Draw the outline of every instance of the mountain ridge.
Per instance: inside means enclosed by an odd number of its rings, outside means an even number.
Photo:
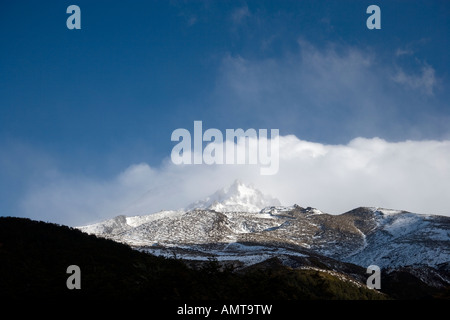
[[[4,301],[30,299],[37,302],[66,300],[71,302],[92,300],[96,303],[103,299],[126,300],[134,304],[139,301],[153,301],[163,299],[229,300],[246,299],[268,300],[329,299],[449,299],[449,286],[442,278],[449,275],[450,265],[443,265],[436,269],[429,267],[420,269],[409,267],[381,271],[382,286],[381,291],[366,288],[367,275],[365,268],[349,263],[341,262],[304,249],[302,254],[294,255],[285,253],[239,268],[208,256],[207,260],[199,261],[158,257],[134,250],[129,246],[81,232],[76,228],[23,218],[0,217],[0,288],[0,296]],[[66,283],[67,278],[66,267],[75,263],[81,268],[82,290],[67,290]],[[239,242],[229,245],[240,246]]]
[[[373,207],[360,207],[338,215],[332,215],[310,207],[304,208],[297,205],[289,206],[273,205],[257,210],[241,211],[264,203],[263,199],[275,199],[236,180],[231,187],[222,189],[205,199],[189,206],[187,210],[163,211],[149,215],[128,217],[119,216],[98,224],[79,227],[80,230],[128,244],[135,248],[157,254],[168,255],[178,250],[178,255],[186,259],[205,259],[209,255],[215,256],[221,259],[239,260],[246,265],[285,254],[287,249],[290,255],[301,254],[305,250],[340,261],[348,262],[365,267],[372,264],[385,268],[394,268],[411,265],[427,265],[433,267],[450,261],[450,217],[410,213],[406,211]],[[244,201],[239,206],[238,200]],[[196,204],[202,208],[195,208]]]
[[[319,262],[311,261],[311,268],[294,270],[286,266],[277,258],[265,262],[236,272],[231,268],[222,266],[214,260],[204,262],[196,266],[189,266],[183,260],[158,257],[134,250],[126,245],[87,234],[71,227],[23,218],[9,217],[0,217],[0,296],[5,307],[11,299],[29,305],[33,301],[48,307],[48,300],[59,303],[65,301],[71,302],[67,306],[73,308],[73,303],[84,303],[90,300],[97,305],[102,301],[119,301],[122,309],[125,301],[132,303],[134,308],[143,301],[147,307],[156,301],[158,306],[160,300],[238,300],[335,299],[384,299],[389,298],[385,294],[366,288],[359,282],[340,273],[319,269]],[[69,290],[66,283],[70,275],[66,273],[67,266],[77,264],[81,271],[81,290]],[[343,266],[352,273],[362,275],[363,269],[348,264]],[[436,294],[440,291],[434,290],[430,294]],[[127,315],[129,310],[125,308]]]

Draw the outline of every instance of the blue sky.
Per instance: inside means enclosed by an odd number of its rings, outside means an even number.
[[[447,141],[450,137],[450,61],[448,53],[450,46],[450,3],[446,1],[126,1],[2,1],[0,15],[0,207],[3,215],[14,215],[76,223],[76,219],[44,215],[46,204],[57,200],[43,199],[42,213],[32,213],[28,200],[43,190],[81,183],[77,188],[86,188],[86,181],[94,182],[96,189],[109,184],[134,164],[144,163],[157,172],[164,172],[164,164],[174,144],[169,138],[175,128],[192,129],[194,120],[201,120],[208,128],[279,128],[281,136],[294,135],[299,139],[326,145],[344,145],[356,138],[380,138],[391,143],[409,140]],[[368,30],[366,9],[371,3],[381,7],[381,30]],[[76,3],[81,9],[81,30],[68,30],[66,7]],[[81,191],[68,188],[67,194],[77,194]],[[449,186],[440,180],[438,184],[444,189]]]

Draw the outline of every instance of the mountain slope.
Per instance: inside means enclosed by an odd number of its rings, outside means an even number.
[[[235,299],[273,299],[386,299],[384,295],[347,280],[337,273],[331,274],[318,270],[292,270],[277,262],[269,268],[246,269],[238,273],[228,269],[222,270],[218,264],[213,261],[201,265],[199,269],[189,268],[179,260],[161,258],[139,252],[116,242],[95,237],[71,228],[22,218],[0,217],[0,297],[2,301],[13,299],[22,302],[30,302],[26,298],[42,302],[66,300],[73,304],[77,299],[103,301],[110,299],[130,300],[134,303],[145,300],[150,302],[163,299],[194,299],[198,300]],[[81,268],[81,290],[68,290],[65,282],[69,276],[66,272],[67,266],[75,264]],[[124,305],[118,305],[119,310]]]
[[[239,182],[235,182],[231,187],[222,189],[206,199],[190,206],[191,210],[165,211],[150,215],[130,217],[120,216],[102,223],[79,228],[84,231],[127,244],[138,250],[168,257],[175,256],[195,264],[213,257],[223,264],[230,264],[239,269],[244,269],[271,259],[278,259],[284,266],[303,269],[315,266],[322,270],[333,270],[363,282],[363,276],[348,271],[345,263],[357,265],[364,270],[370,265],[378,265],[388,277],[399,278],[396,274],[404,275],[415,284],[425,282],[424,288],[432,287],[443,288],[450,285],[450,217],[417,214],[404,211],[379,208],[361,207],[339,215],[332,215],[310,207],[304,208],[297,205],[287,207],[279,205],[266,207],[258,211],[262,204],[274,202],[273,198],[264,195],[260,192]],[[427,295],[428,289],[422,292]]]
[[[374,208],[359,208],[345,215],[353,217],[363,225],[365,245],[352,255],[346,257],[346,261],[357,263],[361,265],[368,265],[375,261],[377,265],[384,267],[396,267],[408,265],[423,265],[436,266],[450,261],[450,218],[448,217],[433,215],[421,215],[403,211]],[[370,225],[366,222],[370,220]]]
[[[251,243],[263,246],[267,245],[294,250],[308,249],[322,255],[364,266],[375,264],[381,267],[393,267],[422,264],[432,266],[450,261],[450,218],[430,215],[420,215],[407,212],[373,208],[359,208],[340,215],[325,214],[316,209],[294,206],[292,207],[275,207],[267,208],[258,213],[236,212],[219,212],[211,210],[193,210],[185,212],[163,212],[139,218],[139,223],[131,224],[138,219],[120,216],[97,225],[81,227],[81,230],[92,233],[137,247],[146,247],[149,251],[152,246],[177,246],[213,244],[227,246],[232,243]]]

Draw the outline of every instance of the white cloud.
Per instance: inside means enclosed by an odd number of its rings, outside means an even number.
[[[245,6],[237,8],[232,12],[231,17],[233,23],[237,25],[243,22],[246,18],[251,16],[251,14],[247,5],[245,5]]]
[[[410,49],[404,49],[398,48],[395,53],[395,54],[397,57],[406,55],[409,56],[415,54],[413,53],[415,52]]]
[[[434,68],[424,63],[419,74],[406,73],[404,70],[400,69],[397,72],[393,77],[394,81],[407,87],[413,90],[419,90],[424,93],[429,95],[433,95],[434,89],[437,85],[437,81]]]
[[[253,101],[259,103],[265,100],[282,102],[287,100],[293,104],[300,102],[313,102],[313,106],[345,101],[350,104],[349,98],[360,104],[360,97],[367,93],[378,82],[376,70],[379,66],[374,66],[374,59],[372,53],[350,47],[331,45],[324,49],[318,49],[305,40],[299,40],[299,51],[287,54],[279,58],[255,59],[247,59],[241,56],[226,55],[223,60],[222,70],[218,88],[240,99],[245,103]]]
[[[359,206],[376,206],[407,210],[419,213],[450,215],[450,204],[447,199],[450,188],[450,141],[416,141],[390,142],[377,138],[369,139],[357,138],[344,145],[328,145],[300,140],[292,135],[280,137],[280,171],[274,176],[261,176],[258,165],[174,165],[168,160],[158,168],[152,168],[144,163],[130,166],[111,180],[97,180],[84,177],[72,177],[66,174],[59,174],[35,184],[21,201],[24,216],[67,224],[78,225],[115,216],[119,214],[146,214],[165,209],[178,209],[209,195],[221,187],[229,185],[237,178],[245,182],[253,184],[264,192],[276,197],[285,205],[298,204],[302,206],[312,206],[333,214],[338,214]]]
[[[337,143],[342,143],[358,136],[372,137],[379,136],[389,140],[413,138],[417,140],[427,138],[442,139],[448,131],[448,123],[440,120],[447,110],[443,99],[435,95],[442,84],[436,70],[430,65],[413,57],[387,57],[376,55],[375,50],[336,43],[330,43],[320,48],[300,38],[298,49],[284,52],[278,57],[248,57],[241,55],[226,54],[223,59],[216,87],[209,101],[208,108],[213,109],[226,123],[233,122],[251,113],[250,121],[270,127],[279,127],[283,133],[294,133],[307,139]]]
[[[149,186],[148,182],[153,180],[154,172],[146,163],[131,166],[111,180],[102,180],[62,173],[54,169],[50,177],[40,177],[32,181],[30,190],[21,203],[23,215],[42,220],[46,220],[59,223],[74,223],[81,221],[102,219],[128,207],[131,202]]]
[[[371,52],[347,46],[330,45],[320,49],[301,39],[298,52],[288,53],[279,58],[250,59],[239,55],[228,55],[224,57],[220,74],[211,104],[219,114],[230,121],[250,111],[255,122],[270,123],[271,127],[275,126],[288,132],[301,132],[308,135],[310,139],[320,139],[331,132],[336,141],[349,139],[358,136],[373,136],[381,126],[386,131],[386,122],[394,119],[396,110],[403,105],[398,103],[398,99],[385,89],[393,82],[385,68],[380,66]],[[405,124],[396,122],[395,129]]]

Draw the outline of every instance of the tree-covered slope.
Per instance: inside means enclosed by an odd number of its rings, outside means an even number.
[[[180,260],[157,257],[134,250],[123,244],[89,235],[74,228],[20,218],[0,217],[0,298],[74,298],[105,299],[113,298],[126,299],[288,299],[381,299],[386,297],[377,292],[341,279],[328,273],[316,270],[297,270],[278,264],[270,268],[252,268],[238,273],[228,269],[224,270],[213,260],[199,269],[189,268]],[[81,270],[81,289],[68,290],[66,282],[71,275],[66,272],[69,265],[78,265]]]

